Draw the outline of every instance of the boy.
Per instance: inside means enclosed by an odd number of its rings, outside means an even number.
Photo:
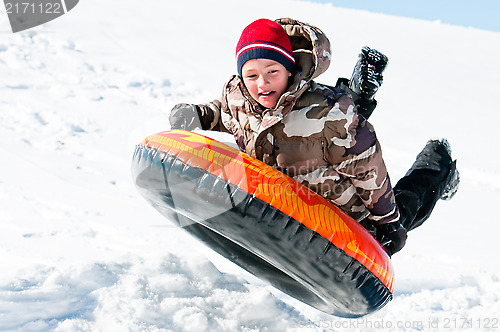
[[[339,80],[336,88],[320,84],[313,80],[327,69],[330,63],[330,43],[322,31],[311,25],[290,19],[270,20],[260,19],[247,26],[242,33],[236,49],[238,75],[233,75],[224,87],[222,98],[203,105],[177,104],[169,115],[172,129],[195,129],[227,131],[233,134],[241,150],[277,168],[335,204],[374,234],[391,256],[405,245],[408,230],[418,226],[428,217],[438,199],[453,196],[458,184],[458,175],[446,141],[429,141],[408,173],[393,190],[382,156],[380,145],[372,126],[360,112],[369,117],[376,104],[373,97],[382,80],[381,74],[387,62],[386,56],[368,48],[363,49],[351,80]]]

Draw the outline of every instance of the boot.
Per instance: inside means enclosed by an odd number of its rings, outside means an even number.
[[[403,226],[409,231],[421,225],[430,216],[437,201],[441,199],[446,200],[451,199],[457,192],[460,180],[459,172],[456,167],[456,161],[452,161],[450,145],[446,139],[440,140],[430,140],[419,154],[414,163],[403,178],[400,179],[394,188],[395,197],[400,213],[400,220]]]
[[[358,113],[361,114],[366,120],[370,117],[377,105],[377,101],[374,99],[375,95],[383,81],[382,73],[387,65],[388,57],[378,51],[365,46],[362,49],[352,75],[351,79],[343,78],[338,79],[336,86],[347,92],[351,95],[354,102],[358,108]]]
[[[383,76],[382,74],[388,63],[388,57],[376,50],[365,46],[362,49],[355,67],[351,78],[349,82],[349,88],[358,96],[368,101],[372,101],[383,81]]]
[[[406,174],[407,177],[413,172],[417,170],[432,170],[444,175],[435,178],[440,183],[437,185],[440,199],[447,200],[451,199],[457,192],[460,179],[459,173],[456,167],[456,160],[452,162],[450,143],[445,139],[439,140],[430,140],[416,158],[416,160]]]

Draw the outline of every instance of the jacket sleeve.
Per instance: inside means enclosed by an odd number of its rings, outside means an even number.
[[[169,121],[172,129],[181,129],[190,131],[191,130],[198,129],[218,131],[222,131],[227,132],[227,129],[223,125],[221,120],[222,104],[218,99],[211,102],[203,104],[189,104],[181,103],[174,106],[170,112]]]
[[[351,159],[351,165],[345,165],[339,171],[351,177],[351,181],[355,187],[358,195],[370,213],[368,218],[376,225],[392,222],[399,220],[399,212],[396,204],[393,190],[386,166],[382,157],[382,152],[379,143],[375,136],[375,142],[364,151]]]
[[[340,137],[336,139],[343,145],[344,154],[340,163],[338,163],[337,171],[341,174],[349,178],[356,189],[356,192],[371,215],[367,217],[376,225],[399,221],[399,212],[395,200],[394,194],[386,166],[383,159],[380,145],[373,127],[367,120],[359,116],[350,100],[340,100],[339,107],[346,116],[345,132],[338,134]]]
[[[222,104],[220,100],[215,100],[208,103],[196,105],[201,124],[203,130],[210,130],[227,132],[227,129],[223,125],[221,120]]]
[[[227,129],[228,121],[228,116],[230,116],[230,113],[227,101],[227,91],[231,89],[232,85],[231,84],[232,79],[227,83],[225,83],[220,100],[215,100],[211,102],[202,104],[198,104],[194,106],[196,106],[202,129],[205,130],[209,130],[225,132],[231,132],[231,128]]]
[[[219,100],[215,100],[209,103],[196,105],[201,124],[202,130],[211,130],[232,133],[234,136],[238,132],[239,124],[235,114],[236,113],[231,111],[228,101],[228,95],[234,90],[238,88],[238,83],[239,81],[238,76],[234,75],[223,87],[222,96]]]

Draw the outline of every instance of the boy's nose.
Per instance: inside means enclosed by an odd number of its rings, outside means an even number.
[[[262,75],[258,78],[257,83],[257,84],[259,88],[262,87],[266,86],[268,84],[268,80],[266,79],[264,75]]]

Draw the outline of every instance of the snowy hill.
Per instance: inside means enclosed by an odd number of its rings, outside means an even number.
[[[495,147],[500,116],[497,104],[499,67],[495,65],[500,49],[500,34],[418,20],[400,18],[292,0],[242,2],[225,0],[217,2],[188,0],[173,5],[165,1],[85,0],[66,15],[44,26],[20,34],[10,34],[6,14],[0,16],[0,123],[0,331],[277,331],[372,330],[379,328],[415,330],[442,328],[500,328],[500,272],[497,243],[500,226],[495,208],[500,195],[499,156]],[[178,102],[203,102],[219,97],[222,85],[235,70],[233,50],[243,26],[260,17],[275,18],[289,16],[319,26],[332,39],[333,66],[316,80],[333,85],[338,77],[350,75],[361,46],[368,45],[386,53],[390,59],[383,86],[378,94],[379,106],[371,119],[377,131],[393,182],[401,177],[429,138],[446,137],[450,142],[462,176],[461,189],[452,201],[439,202],[432,217],[420,228],[410,233],[406,248],[393,259],[396,271],[395,298],[383,310],[357,321],[330,317],[286,296],[220,258],[162,218],[137,194],[130,177],[130,160],[135,144],[147,135],[168,129],[168,111]]]

